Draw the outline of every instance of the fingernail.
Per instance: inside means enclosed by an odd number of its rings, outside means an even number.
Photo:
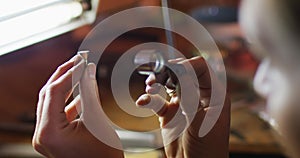
[[[142,98],[142,100],[147,101],[149,102],[151,98],[149,95],[143,95]]]
[[[150,74],[146,80],[145,83],[146,85],[150,85],[150,86],[156,82],[156,76],[154,74]]]
[[[145,91],[149,94],[157,94],[162,91],[160,90],[163,90],[163,86],[162,85],[158,83],[155,83],[150,86],[148,85],[147,84],[146,89]]]
[[[96,65],[94,64],[89,64],[88,67],[88,72],[89,76],[91,79],[95,79],[96,77]]]
[[[144,105],[148,104],[151,100],[151,97],[149,95],[145,94],[141,96],[140,97],[137,101],[136,100],[137,105]]]
[[[74,65],[75,65],[79,64],[82,60],[82,57],[78,55],[76,55],[73,61],[74,61]]]

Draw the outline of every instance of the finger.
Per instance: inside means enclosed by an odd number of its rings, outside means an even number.
[[[182,113],[181,107],[180,109],[179,106],[179,101],[178,97],[173,97],[168,107],[168,111],[166,112],[165,117],[159,117],[160,125],[162,129],[161,131],[163,139],[163,143],[168,149],[168,145],[171,145],[173,141],[176,141],[178,137],[179,138],[182,133],[186,128],[187,122],[186,118]]]
[[[41,116],[43,109],[43,104],[47,87],[53,82],[64,74],[76,64],[81,60],[81,57],[77,55],[76,55],[68,61],[63,64],[56,69],[56,70],[47,82],[40,91],[39,95],[39,99],[37,107],[36,116],[37,116],[36,129],[38,129],[40,124]],[[69,98],[72,92],[70,91],[66,98],[66,100]]]
[[[148,77],[145,82],[145,84],[150,86],[155,83],[156,83],[156,78],[154,73],[151,73]]]
[[[81,105],[80,96],[78,95],[69,105],[65,107],[65,111],[66,115],[68,121],[71,122],[76,119],[81,112]]]
[[[34,135],[32,141],[33,145],[38,151],[44,155],[49,156],[46,151],[42,146],[39,141],[40,133],[42,131],[41,126],[42,114],[44,109],[43,107],[45,99],[46,94],[46,90],[49,84],[58,78],[73,66],[75,61],[79,58],[75,56],[67,62],[60,66],[50,78],[40,91],[39,95],[39,99],[37,107],[36,116],[37,119],[36,124]],[[44,123],[43,125],[45,125],[45,120]]]
[[[144,94],[136,101],[137,106],[143,108],[148,108],[153,110],[159,117],[160,126],[162,129],[163,144],[167,147],[168,151],[169,152],[174,151],[169,148],[168,149],[170,143],[174,142],[179,137],[186,126],[186,120],[184,116],[183,116],[179,107],[179,101],[177,97],[173,97],[170,102],[168,102],[164,99],[158,95],[154,95]]]
[[[39,100],[37,105],[37,109],[36,113],[37,117],[37,123],[36,123],[38,126],[41,117],[43,106],[42,107],[44,100],[47,86],[55,80],[62,75],[68,70],[74,66],[74,62],[80,60],[80,57],[76,55],[68,61],[63,64],[57,68],[55,72],[53,74],[49,79],[47,82],[42,88],[39,93]]]
[[[155,95],[143,94],[145,95],[140,96],[136,102],[136,105],[141,108],[147,108],[153,110],[157,116],[158,115],[160,117],[164,117],[167,111],[168,106],[168,102],[160,96],[159,95]]]
[[[40,90],[39,97],[39,98],[37,106],[36,115],[36,121],[35,128],[32,140],[32,145],[36,151],[37,150],[40,153],[44,155],[48,155],[47,154],[45,150],[41,145],[40,141],[39,140],[40,133],[41,131],[40,127],[41,117],[43,107],[44,97],[45,99],[44,87]]]
[[[164,92],[164,88],[161,84],[157,83],[152,84],[150,87],[150,85],[146,85],[145,92],[149,94],[159,94]]]
[[[145,82],[146,84],[145,92],[149,94],[158,94],[162,96],[164,98],[168,97],[167,96],[165,89],[163,85],[159,83],[156,83],[156,78],[154,74],[150,74],[148,78],[147,78]]]
[[[197,56],[199,57],[196,57],[179,62],[178,64],[182,64],[184,65],[189,64],[191,65],[193,69],[192,70],[190,69],[189,71],[195,71],[196,74],[198,78],[199,82],[199,87],[203,89],[210,89],[211,87],[211,81],[208,67],[203,57]]]
[[[57,69],[50,78],[47,82],[42,88],[39,93],[38,104],[37,103],[36,118],[36,125],[34,135],[34,137],[39,135],[40,124],[42,116],[43,107],[45,98],[46,90],[49,84],[51,83],[62,75],[68,70],[74,66],[74,63],[79,61],[81,57],[75,56],[68,61],[57,68]]]
[[[70,60],[59,66],[49,79],[46,84],[47,85],[51,84],[53,82],[63,75],[64,74],[75,65],[77,65],[82,59],[82,57],[78,55],[73,56]]]
[[[81,99],[82,111],[81,119],[83,122],[89,129],[93,134],[93,135],[104,143],[114,147],[118,149],[122,149],[122,146],[120,142],[119,138],[116,134],[115,131],[108,122],[109,122],[109,120],[103,110],[101,104],[98,93],[98,89],[97,82],[95,77],[96,71],[96,66],[93,64],[89,64],[87,67],[87,71],[85,71],[79,84],[80,94]]]
[[[140,96],[136,102],[136,105],[141,108],[146,108],[150,109],[158,116],[159,116],[160,125],[164,128],[173,118],[178,112],[179,108],[179,102],[177,97],[172,98],[171,102],[169,102],[163,98],[159,95],[153,95],[145,94],[141,96]]]
[[[194,73],[196,73],[197,79],[196,83],[200,90],[200,93],[201,97],[210,97],[211,95],[211,89],[212,85],[211,76],[208,65],[206,63],[203,57],[195,57],[190,59],[188,59],[180,62],[177,64],[182,64],[187,69],[188,75]]]
[[[40,123],[41,117],[43,106],[44,101],[45,97],[45,87],[44,87],[40,90],[39,94],[38,103],[37,102],[36,117],[36,124],[35,129],[34,136],[36,136],[39,129],[39,125]]]
[[[74,66],[65,73],[59,77],[54,81],[47,86],[46,89],[45,99],[43,107],[41,119],[43,120],[47,120],[48,122],[46,123],[53,123],[53,125],[62,125],[59,127],[64,127],[66,126],[68,122],[64,111],[66,98],[69,94],[75,84],[78,83],[81,77],[79,76],[75,76],[74,78],[74,74],[82,74],[85,68],[85,64],[83,60],[81,62]]]
[[[182,71],[180,71],[184,69],[176,63],[186,60],[185,58],[176,58],[178,59],[174,59],[168,60],[168,62],[171,66],[172,67],[168,67],[172,70],[169,73],[169,79],[167,81],[166,86],[170,89],[174,89],[175,85],[176,85],[178,80],[177,76],[181,76],[180,75]]]

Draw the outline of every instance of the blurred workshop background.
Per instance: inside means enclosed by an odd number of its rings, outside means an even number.
[[[39,1],[25,0],[21,2],[17,1],[6,5],[1,2],[0,13],[0,34],[0,140],[0,157],[19,158],[43,157],[31,148],[31,138],[33,134],[35,121],[35,112],[38,96],[38,92],[58,66],[76,54],[82,41],[93,27],[107,17],[122,10],[140,6],[161,6],[161,0],[100,0],[100,2],[79,0],[81,7],[73,16],[83,16],[84,12],[91,14],[92,18],[87,17],[86,23],[79,22],[60,32],[51,32],[52,35],[45,35],[44,39],[40,38],[34,39],[30,37],[34,35],[24,34],[24,39],[11,39],[10,43],[6,43],[8,38],[20,37],[22,33],[29,31],[18,31],[29,26],[30,21],[22,20],[15,27],[11,27],[11,33],[4,36],[5,24],[12,16],[25,14],[24,10],[20,9],[17,3],[32,4],[29,8],[36,10],[41,6],[49,6],[60,0],[45,0]],[[200,22],[211,34],[216,41],[224,59],[228,77],[228,90],[232,97],[232,116],[230,142],[230,156],[242,158],[256,157],[275,158],[283,158],[284,152],[275,137],[268,121],[268,117],[264,111],[264,101],[256,95],[252,88],[252,79],[258,64],[257,59],[252,56],[237,22],[239,0],[171,0],[168,7],[176,9],[190,15]],[[136,45],[147,42],[159,42],[166,43],[165,30],[154,28],[144,28],[130,31],[115,39],[106,49],[97,66],[97,77],[100,95],[105,112],[114,123],[123,128],[132,131],[148,131],[160,127],[156,116],[140,118],[129,115],[118,107],[112,95],[110,84],[110,79],[113,67],[121,55],[129,49]],[[128,148],[135,148],[138,152],[140,147],[149,148],[155,144],[155,136],[127,134],[120,131],[122,139]],[[130,92],[134,100],[143,93],[145,77],[133,72],[130,82]],[[176,41],[176,47],[180,52],[184,52],[187,57],[191,57],[196,50],[190,42],[176,34],[172,34]],[[137,153],[131,152],[126,153],[127,158],[164,158],[162,149],[149,152]],[[45,22],[50,21],[49,17],[44,15]],[[79,8],[76,3],[72,7]],[[12,10],[17,10],[13,13],[8,14]],[[61,14],[56,18],[63,18]],[[27,41],[24,43],[19,41]]]

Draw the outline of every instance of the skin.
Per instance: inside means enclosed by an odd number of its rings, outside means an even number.
[[[89,64],[86,68],[80,56],[76,56],[58,67],[48,81],[40,91],[37,109],[37,121],[32,143],[34,148],[40,153],[47,157],[63,158],[72,157],[110,157],[114,158],[123,157],[123,151],[114,148],[104,143],[91,133],[87,128],[84,121],[93,120],[99,120],[100,127],[97,128],[97,132],[110,138],[112,138],[112,142],[119,146],[121,143],[115,132],[109,125],[108,121],[103,118],[104,113],[90,114],[95,111],[93,107],[101,107],[100,100],[97,91],[97,86],[95,78],[95,65]],[[164,142],[169,142],[165,144],[166,156],[172,158],[194,158],[203,157],[224,158],[228,157],[228,150],[230,119],[230,101],[227,97],[217,122],[209,133],[203,137],[198,137],[198,132],[205,116],[210,111],[216,110],[213,108],[206,108],[198,107],[198,111],[190,126],[185,129],[185,122],[177,122],[181,125],[167,126],[167,125],[180,107],[179,105],[180,101],[178,96],[173,96],[170,100],[166,100],[157,95],[151,93],[155,80],[151,75],[146,82],[147,86],[146,91],[148,93],[140,97],[137,102],[138,107],[142,107],[152,100],[164,103],[163,109],[167,112],[157,111],[157,114],[161,123]],[[172,62],[175,64],[183,64],[190,63],[196,72],[198,79],[198,84],[201,94],[200,98],[210,98],[211,86],[211,76],[209,75],[208,68],[203,58],[199,57],[185,60],[180,59]],[[75,98],[68,106],[66,103],[70,96],[74,87],[79,83],[83,88],[79,85],[82,96]],[[184,130],[181,136],[170,143],[169,138],[174,136],[169,132],[173,130]],[[185,120],[186,115],[180,114],[180,121]],[[80,118],[77,118],[79,112],[81,112]],[[78,112],[77,113],[77,109],[83,110]],[[217,147],[218,152],[215,151]]]
[[[300,157],[299,150],[300,127],[298,118],[300,110],[298,105],[299,99],[299,87],[295,83],[299,82],[300,77],[298,68],[299,64],[297,53],[299,49],[299,40],[293,36],[294,32],[287,32],[282,20],[282,12],[287,10],[282,10],[281,5],[277,4],[275,0],[244,0],[241,5],[241,25],[255,52],[262,60],[254,80],[254,85],[256,89],[267,101],[267,107],[270,114],[276,121],[276,128],[285,144],[289,147],[289,154],[295,157]],[[77,71],[82,71],[84,76],[88,76],[87,72],[95,73],[95,66],[89,65],[86,72],[85,70],[73,62],[77,59],[72,59],[59,67],[40,92],[37,110],[37,122],[33,140],[33,146],[39,152],[48,157],[123,157],[123,152],[107,145],[103,143],[90,133],[83,124],[82,119],[76,119],[77,113],[75,107],[79,105],[82,98],[76,99],[65,108],[66,101],[72,89],[72,74]],[[230,113],[230,102],[227,97],[222,113],[214,127],[206,137],[199,138],[197,133],[205,115],[210,108],[199,109],[193,122],[183,133],[183,135],[171,143],[165,146],[166,155],[169,157],[228,157],[228,144]],[[151,75],[146,82],[147,86],[146,91],[147,94],[141,96],[137,101],[137,105],[141,107],[145,106],[152,100],[163,103],[164,110],[160,110],[156,112],[159,117],[162,130],[176,129],[178,126],[168,127],[165,126],[171,119],[175,112],[180,108],[178,96],[173,96],[170,100],[166,100],[155,94],[155,79]],[[197,74],[202,98],[209,97],[210,83],[210,77],[207,72],[207,68],[205,62],[200,58],[195,58],[182,61],[177,61],[179,65],[185,62],[190,62]],[[90,87],[95,87],[96,83],[94,77],[85,77],[83,83],[91,83]],[[106,131],[110,131],[105,120],[101,123]],[[97,96],[96,87],[93,92],[89,91],[85,93],[92,93],[92,96]],[[111,135],[118,140],[115,134],[112,130]],[[97,97],[93,100],[100,100]],[[79,83],[80,78],[76,79]],[[218,152],[215,152],[217,146]]]
[[[215,110],[214,107],[199,107],[195,117],[189,127],[185,128],[185,124],[179,121],[177,121],[175,126],[166,126],[170,121],[174,120],[174,116],[179,109],[183,110],[180,106],[179,95],[172,96],[170,100],[166,100],[159,95],[160,87],[156,85],[155,76],[151,74],[146,81],[146,94],[142,95],[136,102],[137,106],[149,108],[154,110],[159,118],[162,131],[162,136],[164,140],[165,150],[166,156],[169,158],[195,158],[202,157],[225,158],[229,156],[228,145],[230,121],[230,101],[227,96],[221,114],[218,118],[218,120],[210,132],[205,137],[199,137],[198,132],[202,124],[204,118],[207,113],[212,110]],[[204,59],[200,57],[195,57],[195,58],[183,60],[184,59],[177,59],[174,63],[183,65],[190,62],[196,73],[198,78],[198,84],[200,91],[200,98],[210,98],[211,94],[211,77]],[[165,141],[173,138],[168,134],[175,130],[182,130],[182,136],[175,139],[175,141],[166,143]],[[154,104],[158,103],[163,103],[163,107],[157,111]],[[179,114],[179,120],[184,121],[187,119],[185,115]],[[188,78],[186,82],[192,82]],[[218,153],[214,151],[218,149]]]
[[[103,143],[92,134],[89,131],[83,123],[87,120],[92,119],[96,119],[100,121],[100,126],[98,132],[105,133],[106,136],[112,138],[115,145],[120,145],[120,140],[103,117],[89,118],[89,116],[95,116],[104,115],[104,113],[99,113],[90,115],[95,109],[90,107],[101,107],[99,97],[97,91],[97,86],[95,78],[96,65],[90,64],[85,67],[83,62],[80,56],[76,56],[57,68],[57,69],[45,85],[40,91],[37,109],[37,121],[32,143],[34,148],[46,157],[53,157],[57,158],[64,157],[113,157],[111,158],[123,157],[123,151],[114,148]],[[213,129],[205,137],[199,138],[198,133],[200,126],[205,115],[212,108],[200,108],[189,128],[187,128],[181,137],[166,145],[165,150],[168,157],[206,157],[223,158],[228,157],[228,143],[230,115],[230,102],[227,97],[222,113]],[[179,100],[176,95],[169,101],[163,99],[158,95],[153,95],[149,93],[140,97],[137,102],[137,106],[142,106],[149,102],[149,99],[159,101],[164,103],[164,107],[167,112],[158,111],[157,114],[161,123],[162,131],[167,129],[166,124],[171,120],[175,113],[179,108]],[[199,57],[182,61],[176,61],[178,64],[191,63],[198,75],[200,89],[202,97],[210,97],[210,78],[207,67],[203,59]],[[66,106],[66,102],[71,94],[74,87],[79,82],[81,93],[85,98],[76,97],[70,104]],[[147,86],[146,91],[149,92],[153,90],[151,86],[156,82],[154,77],[150,75],[146,82]],[[78,114],[77,110],[80,106],[84,108],[79,118],[75,118]],[[168,129],[176,129],[182,126],[173,126]],[[213,151],[218,147],[218,152]],[[163,138],[168,139],[163,134]]]
[[[291,21],[287,20],[289,10],[277,1],[269,0],[244,0],[241,6],[241,12],[240,23],[253,48],[254,52],[262,61],[257,71],[254,81],[254,86],[257,92],[267,100],[267,109],[270,115],[275,121],[274,128],[278,131],[278,135],[288,150],[288,154],[294,157],[300,157],[299,150],[300,146],[299,142],[300,138],[300,126],[298,122],[300,112],[299,105],[299,89],[298,84],[300,77],[299,68],[300,64],[298,55],[299,51],[299,41],[298,34],[287,27]]]
[[[100,106],[97,96],[98,96],[97,92],[95,76],[96,69],[95,65],[90,64],[85,67],[84,62],[81,57],[77,55],[62,65],[58,67],[45,85],[41,90],[39,95],[39,99],[37,107],[37,121],[32,143],[33,147],[40,153],[47,157],[64,158],[70,157],[74,158],[91,157],[123,157],[123,151],[118,150],[103,143],[90,133],[83,123],[83,120],[89,119],[85,117],[86,113],[90,111],[88,107],[95,107]],[[77,97],[65,108],[66,102],[70,96],[73,88],[78,82],[90,88],[88,89],[81,89],[82,93],[89,96],[92,96],[91,101],[87,108],[82,113],[81,117],[77,119],[76,117],[78,114],[76,107],[80,106],[82,102],[85,108],[86,101],[82,98]],[[101,121],[101,127],[104,132],[109,132],[110,137],[114,139],[116,144],[121,142],[112,129],[108,125],[107,120]]]

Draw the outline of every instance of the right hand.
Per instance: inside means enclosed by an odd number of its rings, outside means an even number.
[[[161,87],[157,86],[154,74],[150,75],[146,81],[146,93],[139,98],[136,103],[138,107],[149,108],[155,112],[159,118],[162,131],[163,142],[165,143],[165,151],[168,158],[197,158],[201,157],[206,158],[225,158],[229,156],[229,141],[230,119],[230,102],[229,97],[226,97],[222,111],[216,123],[210,132],[206,136],[199,138],[198,133],[206,114],[210,111],[215,111],[214,107],[199,107],[198,111],[189,127],[185,128],[187,117],[181,113],[177,114],[177,110],[181,110],[179,96],[172,96],[170,100],[166,100],[157,94],[160,90]],[[195,71],[198,78],[198,84],[200,91],[200,98],[199,102],[204,98],[211,98],[211,77],[209,73],[208,68],[203,58],[199,57],[195,57],[195,58],[183,60],[182,59],[176,60],[177,64],[183,64],[190,63]],[[172,142],[168,142],[171,138],[173,141],[172,134],[182,130],[183,134]],[[168,123],[172,120],[175,115],[179,118],[177,122],[171,124],[174,126],[168,126]],[[162,104],[163,106],[160,110],[156,109],[158,104]],[[189,79],[185,82],[191,82]],[[221,86],[217,88],[223,88]]]

